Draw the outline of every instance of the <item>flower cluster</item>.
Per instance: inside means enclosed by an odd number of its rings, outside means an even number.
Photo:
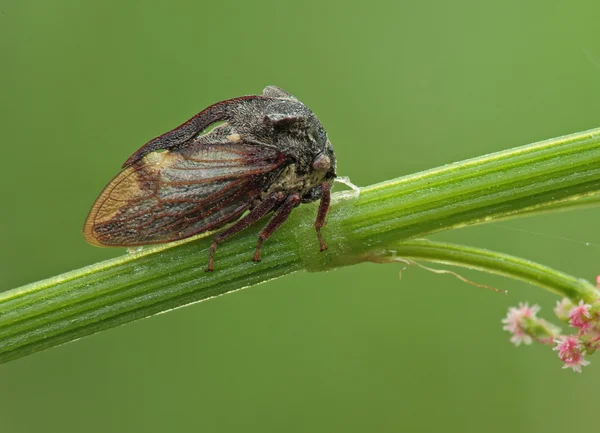
[[[582,367],[588,365],[589,361],[585,360],[583,356],[591,354],[600,347],[600,300],[592,304],[580,300],[578,304],[573,304],[567,297],[557,302],[554,312],[558,318],[577,330],[574,335],[563,335],[559,328],[536,316],[540,309],[538,305],[530,306],[526,303],[522,303],[517,307],[510,307],[506,318],[502,319],[503,329],[512,334],[510,341],[516,345],[525,344],[530,344],[534,341],[549,345],[555,345],[553,350],[558,352],[559,357],[563,363],[563,368],[570,368],[574,371],[581,372]]]
[[[520,303],[518,307],[510,307],[507,316],[502,321],[504,329],[512,334],[510,341],[518,347],[521,343],[528,345],[535,341],[546,344],[551,342],[560,335],[560,329],[542,319],[537,317],[540,308],[537,304],[530,307],[528,303]]]
[[[562,336],[556,340],[557,345],[552,349],[559,352],[559,357],[564,363],[563,368],[571,368],[577,372],[581,372],[581,367],[589,364],[589,362],[583,358],[585,351],[584,345],[582,343],[576,336]]]

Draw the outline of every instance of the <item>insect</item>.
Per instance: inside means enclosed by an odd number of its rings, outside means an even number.
[[[97,246],[137,246],[175,241],[234,223],[215,236],[210,248],[207,271],[213,271],[215,250],[220,243],[270,213],[275,212],[258,236],[257,246],[252,259],[258,263],[261,259],[261,246],[280,226],[298,204],[321,200],[314,225],[322,252],[328,248],[320,234],[330,205],[331,185],[336,176],[336,161],[334,151],[326,132],[317,117],[297,98],[277,87],[269,86],[259,95],[244,96],[219,102],[205,109],[178,127],[150,141],[134,153],[124,164],[121,171],[105,188],[95,202],[86,220],[83,231],[86,241]]]

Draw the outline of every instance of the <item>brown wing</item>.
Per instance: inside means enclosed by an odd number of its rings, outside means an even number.
[[[95,202],[84,226],[84,236],[89,243],[100,246],[134,246],[168,242],[185,238],[221,226],[238,218],[252,203],[279,173],[285,162],[285,157],[276,150],[261,146],[242,144],[226,144],[212,145],[193,143],[186,147],[168,151],[150,153],[125,169],[110,182]]]

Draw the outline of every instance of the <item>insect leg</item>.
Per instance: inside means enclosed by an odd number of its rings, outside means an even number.
[[[205,270],[207,273],[213,271],[214,267],[214,254],[218,244],[219,244],[231,236],[243,230],[261,218],[274,208],[279,203],[285,198],[284,194],[281,191],[276,193],[273,193],[260,202],[260,204],[250,211],[247,215],[219,234],[214,238],[210,248],[208,266]]]
[[[253,261],[258,262],[261,260],[260,255],[260,250],[262,243],[270,237],[289,216],[294,207],[296,207],[301,201],[300,194],[294,193],[288,196],[283,204],[278,208],[276,212],[265,227],[259,234],[256,250],[253,256]]]
[[[327,246],[322,237],[320,230],[325,224],[326,216],[330,206],[331,184],[327,183],[324,183],[321,185],[322,189],[322,194],[318,211],[317,217],[314,224],[320,244],[320,252],[327,250]]]

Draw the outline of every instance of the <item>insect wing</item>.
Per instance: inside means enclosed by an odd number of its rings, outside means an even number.
[[[169,151],[151,153],[125,169],[111,181],[95,202],[84,226],[84,236],[89,243],[101,246],[133,246],[174,241],[219,227],[240,217],[251,205],[253,200],[267,187],[283,168],[285,157],[275,149],[242,143],[213,145],[194,143]]]

